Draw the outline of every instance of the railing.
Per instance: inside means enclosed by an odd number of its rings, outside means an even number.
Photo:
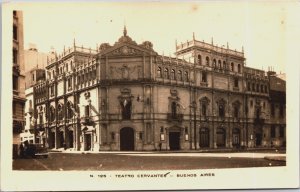
[[[182,49],[186,48],[190,46],[197,46],[208,49],[218,52],[226,54],[235,55],[235,56],[244,57],[244,53],[242,52],[221,47],[218,47],[211,44],[199,41],[188,41],[188,42],[180,44],[176,46],[176,51],[178,51]]]
[[[93,124],[93,121],[91,117],[82,117],[80,120],[80,122],[84,125],[89,125]]]
[[[176,114],[168,113],[167,116],[168,121],[176,121],[181,122],[183,119],[183,114]]]

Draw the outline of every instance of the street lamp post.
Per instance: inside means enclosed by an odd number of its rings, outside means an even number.
[[[195,101],[193,101],[190,106],[193,110],[193,116],[194,120],[193,118],[194,122],[194,145],[195,151],[197,148],[197,144],[196,139],[197,141],[196,137],[197,139],[196,134],[196,113],[197,105]]]

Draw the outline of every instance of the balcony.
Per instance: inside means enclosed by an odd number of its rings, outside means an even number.
[[[93,125],[94,122],[93,121],[91,117],[82,117],[80,121],[81,124],[86,125]]]
[[[183,114],[176,114],[168,113],[167,116],[168,121],[173,121],[182,122],[183,118]]]
[[[265,123],[265,119],[261,118],[255,118],[254,120],[254,124],[264,124]]]

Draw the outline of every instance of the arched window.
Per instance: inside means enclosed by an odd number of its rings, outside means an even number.
[[[225,111],[224,106],[225,105],[221,104],[219,106],[219,117],[225,117]]]
[[[182,71],[180,70],[178,70],[178,80],[182,81],[183,79]]]
[[[185,71],[184,76],[184,80],[188,82],[189,80],[189,76],[187,71]]]
[[[222,67],[221,60],[218,60],[219,69],[223,68]]]
[[[67,118],[70,119],[73,117],[73,111],[72,107],[73,107],[71,102],[69,100],[67,103]]]
[[[61,104],[59,104],[57,108],[58,112],[58,120],[62,120],[63,118],[63,105]]]
[[[241,73],[241,66],[242,65],[238,64],[238,73]]]
[[[173,68],[171,71],[171,79],[174,80],[175,80],[175,70]]]
[[[202,60],[201,55],[198,55],[198,64],[202,65],[200,64],[202,64]]]
[[[264,88],[262,84],[261,87],[261,93],[264,93]]]
[[[223,69],[226,70],[227,68],[226,61],[223,61]]]
[[[252,83],[252,91],[255,91],[255,85],[256,84]]]
[[[210,61],[209,57],[206,57],[206,65],[209,66],[210,65]]]
[[[171,108],[172,118],[176,118],[177,116],[177,106],[176,102],[172,102],[171,104]]]
[[[240,106],[236,105],[234,107],[234,114],[233,114],[235,118],[238,118],[239,116],[239,107]]]
[[[234,63],[232,61],[231,66],[231,71],[234,71]]]
[[[202,103],[201,107],[202,115],[206,117],[207,115],[207,103]]]
[[[215,67],[217,67],[217,63],[215,58],[213,61],[213,67],[217,68]]]
[[[165,68],[164,71],[164,77],[165,79],[169,79],[169,72],[168,68]]]
[[[259,92],[259,84],[257,84],[256,87],[256,91]]]
[[[162,76],[161,71],[161,67],[158,67],[157,70],[157,77],[161,78]]]
[[[55,108],[52,106],[50,106],[50,118],[49,116],[50,122],[53,122],[55,119]]]

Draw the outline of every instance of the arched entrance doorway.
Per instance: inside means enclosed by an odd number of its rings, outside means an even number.
[[[240,145],[240,129],[236,128],[234,130],[233,128],[232,137],[232,145],[236,147],[239,147]]]
[[[131,128],[129,127],[125,127],[120,130],[120,150],[123,151],[133,151],[134,149],[134,130]]]
[[[225,147],[226,135],[226,133],[224,129],[222,128],[218,128],[217,131],[217,147]]]
[[[209,147],[209,129],[207,128],[201,128],[200,133],[200,141],[199,145],[201,148],[208,147]]]
[[[49,145],[50,150],[51,148],[55,148],[55,132],[51,130],[49,133],[48,140],[49,144],[48,142]]]
[[[70,148],[73,148],[74,146],[73,142],[74,144],[74,134],[73,130],[69,130],[68,133],[68,139],[69,143],[68,141],[69,145],[68,147]]]

